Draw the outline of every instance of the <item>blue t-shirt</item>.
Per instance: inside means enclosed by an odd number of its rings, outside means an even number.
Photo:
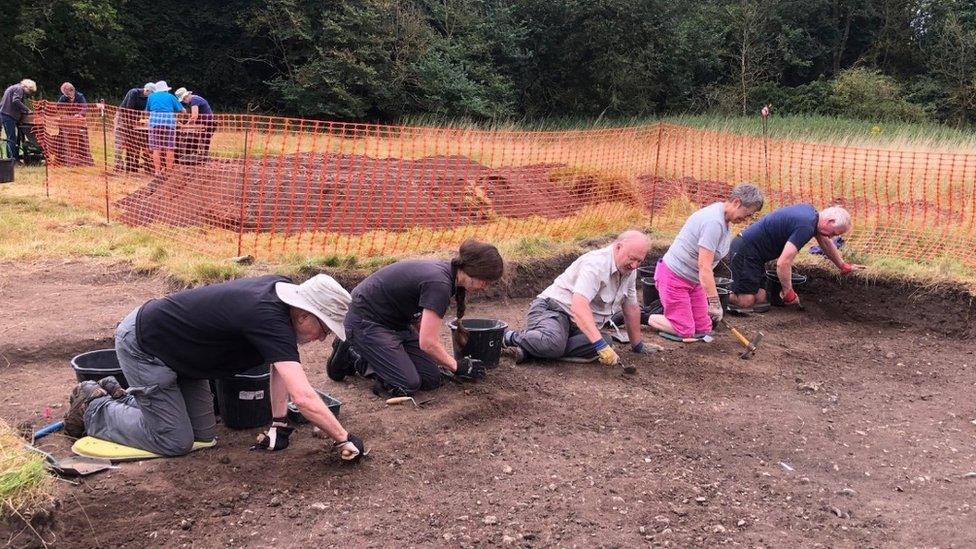
[[[69,112],[72,114],[85,114],[87,111],[87,101],[84,95],[77,90],[73,101],[64,94],[60,95],[57,102],[62,105],[62,109],[64,104],[72,104],[77,106],[73,109],[71,108],[66,109],[62,112]]]
[[[746,243],[752,245],[759,259],[766,261],[778,258],[782,253],[787,242],[791,242],[800,250],[808,241],[816,235],[819,216],[818,211],[810,204],[798,204],[775,210],[744,230],[741,234]]]
[[[192,95],[189,102],[190,107],[194,106],[198,107],[198,114],[199,112],[198,120],[201,124],[208,125],[212,125],[214,121],[213,112],[208,102],[203,98],[196,95]]]
[[[149,127],[176,127],[176,122],[175,113],[184,111],[183,107],[173,94],[166,92],[154,92],[148,96],[146,104],[146,110],[150,112]]]
[[[203,115],[205,114],[212,115],[213,112],[208,102],[203,98],[194,94],[190,99],[190,106],[198,106],[199,114]]]

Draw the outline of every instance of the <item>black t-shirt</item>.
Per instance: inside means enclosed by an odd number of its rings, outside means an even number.
[[[163,298],[149,301],[141,307],[136,321],[138,342],[143,350],[162,360],[182,377],[203,379],[228,377],[260,365],[282,361],[299,361],[297,338],[291,319],[289,306],[279,299],[274,289],[276,282],[292,282],[287,277],[270,275],[255,278],[241,279],[179,292]]]
[[[445,316],[455,291],[454,278],[450,262],[442,260],[405,260],[382,268],[363,280],[351,293],[352,298],[351,309],[368,319],[394,329],[405,329],[425,309],[430,309],[441,317]]]

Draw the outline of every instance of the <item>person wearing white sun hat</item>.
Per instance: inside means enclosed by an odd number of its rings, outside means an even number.
[[[165,80],[160,80],[153,85],[155,91],[148,96],[145,109],[149,112],[149,127],[148,148],[151,150],[155,177],[163,174],[162,155],[165,151],[165,170],[171,170],[175,162],[176,132],[176,113],[183,112],[184,108],[174,95],[168,93],[171,89]]]
[[[65,419],[65,432],[70,436],[90,436],[168,456],[182,455],[191,451],[194,441],[212,441],[216,431],[209,379],[230,377],[262,365],[271,365],[270,395],[273,424],[254,447],[276,451],[287,447],[292,430],[287,421],[287,404],[289,395],[304,417],[334,440],[343,460],[358,460],[365,452],[363,441],[345,430],[311,386],[300,361],[298,345],[325,340],[330,333],[343,340],[346,336],[343,321],[350,302],[350,294],[332,278],[322,273],[297,286],[284,276],[272,275],[241,279],[183,291],[145,303],[126,316],[116,329],[116,350],[121,368],[131,387],[123,392],[113,378],[83,382],[74,387]]]

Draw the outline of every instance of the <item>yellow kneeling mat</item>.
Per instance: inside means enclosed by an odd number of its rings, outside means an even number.
[[[85,436],[77,440],[72,446],[72,451],[78,455],[88,457],[107,458],[113,461],[132,461],[165,457],[158,454],[89,436]],[[192,451],[214,447],[216,443],[216,439],[209,441],[194,441]]]

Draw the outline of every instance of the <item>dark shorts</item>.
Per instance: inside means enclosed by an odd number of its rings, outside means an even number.
[[[732,279],[731,291],[736,294],[756,294],[763,285],[765,274],[765,262],[751,244],[744,240],[740,235],[731,241],[729,254]]]
[[[175,150],[175,145],[176,131],[174,127],[164,126],[156,126],[149,129],[148,149],[153,150]]]

